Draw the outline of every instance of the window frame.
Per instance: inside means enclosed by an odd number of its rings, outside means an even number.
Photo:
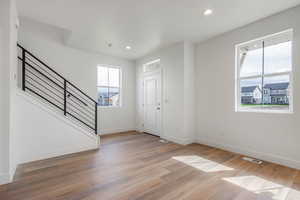
[[[235,112],[240,112],[261,113],[271,113],[288,114],[292,114],[294,113],[293,108],[294,103],[293,100],[294,96],[293,89],[293,79],[294,69],[293,65],[294,61],[293,59],[294,49],[294,31],[293,29],[289,29],[287,30],[265,36],[252,40],[235,45]],[[291,32],[291,66],[291,70],[287,72],[273,73],[264,74],[258,75],[254,75],[242,77],[240,77],[240,49],[241,47],[251,43],[263,41],[276,36],[279,35],[284,34],[289,32]],[[260,108],[248,110],[241,107],[241,99],[240,84],[241,80],[251,79],[265,77],[270,77],[279,76],[281,75],[288,75],[289,77],[289,97],[290,95],[289,102],[289,109],[287,110],[276,110],[260,109]],[[263,89],[262,94],[263,95],[264,90]]]
[[[122,68],[120,66],[106,65],[98,65],[97,68],[97,87],[96,85],[97,91],[97,106],[101,108],[121,108],[122,106],[122,88]],[[109,83],[109,77],[108,79],[108,85],[106,86],[102,85],[98,85],[98,78],[99,80],[98,73],[98,68],[100,67],[104,67],[109,69],[111,68],[120,70],[119,71],[119,101],[119,105],[115,106],[114,105],[110,105],[104,106],[105,105],[100,105],[98,101],[99,94],[98,93],[98,89],[102,87],[103,88],[110,88]],[[111,87],[114,88],[118,88],[116,87]],[[109,76],[109,72],[108,75]]]

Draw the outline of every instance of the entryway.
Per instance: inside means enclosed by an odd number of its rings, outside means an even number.
[[[161,115],[162,111],[161,98],[161,91],[162,93],[161,86],[161,73],[160,64],[156,62],[154,63],[146,64],[144,67],[144,72],[145,70],[143,85],[144,83],[144,132],[154,135],[159,136],[161,136]],[[153,67],[154,64],[157,67]]]

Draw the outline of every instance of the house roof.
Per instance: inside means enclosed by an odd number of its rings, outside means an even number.
[[[259,86],[248,86],[246,87],[242,87],[242,93],[250,93],[251,91],[251,93]]]
[[[284,90],[288,88],[289,87],[289,83],[287,82],[282,82],[284,83],[279,83],[267,84],[266,83],[265,88],[268,88],[272,90]]]
[[[277,83],[267,84],[263,87],[266,88],[273,90],[284,90],[288,89],[289,85],[289,82],[283,82],[281,83]],[[249,86],[245,87],[242,87],[242,93],[249,93],[254,91],[258,86]]]

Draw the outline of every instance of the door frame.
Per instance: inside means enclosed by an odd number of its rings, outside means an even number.
[[[155,71],[148,72],[144,72],[143,75],[143,82],[142,80],[143,86],[143,102],[142,106],[143,110],[143,119],[142,130],[143,132],[147,131],[145,129],[144,123],[145,125],[145,87],[144,89],[145,83],[145,79],[150,76],[158,75],[160,78],[160,97],[159,102],[160,100],[160,108],[159,117],[160,121],[158,126],[159,131],[158,135],[154,135],[160,137],[164,136],[163,135],[163,99],[163,79],[162,72],[162,68],[160,65],[159,69],[153,70]],[[149,134],[151,134],[150,132]]]

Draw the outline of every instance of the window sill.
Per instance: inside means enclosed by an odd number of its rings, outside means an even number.
[[[244,113],[242,112],[249,113],[259,113],[274,114],[293,114],[295,113],[291,110],[263,110],[255,109],[251,110],[243,109],[239,109],[234,112],[239,113]]]

